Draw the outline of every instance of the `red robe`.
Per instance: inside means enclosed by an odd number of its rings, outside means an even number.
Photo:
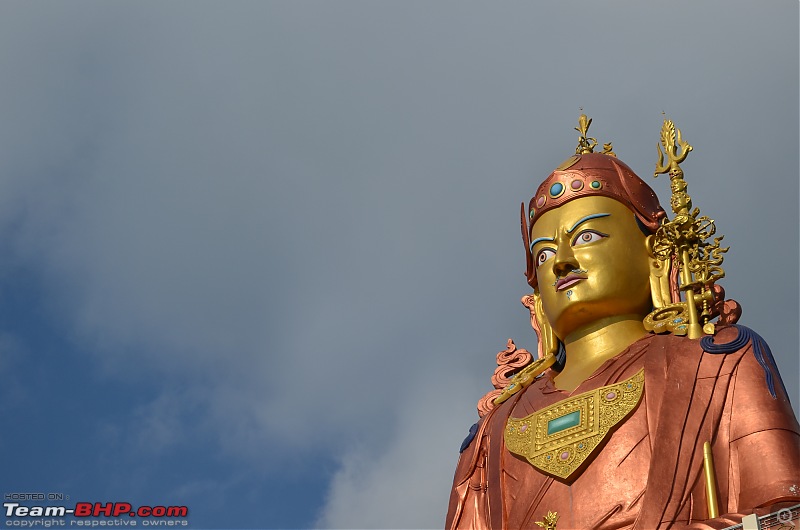
[[[533,528],[550,511],[559,513],[558,530],[634,528],[643,529],[681,528],[708,519],[703,467],[703,442],[712,442],[718,489],[719,514],[743,514],[784,501],[800,502],[800,429],[781,384],[776,385],[774,399],[766,382],[765,370],[756,359],[751,341],[735,353],[711,354],[704,352],[698,341],[670,335],[651,335],[640,340],[602,366],[570,394],[555,388],[551,371],[482,418],[475,438],[460,456],[450,500],[446,528]],[[503,441],[508,416],[521,418],[567,397],[628,379],[644,367],[644,395],[635,410],[604,441],[577,475],[565,480],[544,474],[521,457],[508,452]],[[741,516],[730,515],[697,524],[697,528],[721,528],[739,522]],[[735,327],[719,330],[715,342],[731,341],[738,335]],[[777,370],[767,362],[773,379],[779,381]]]

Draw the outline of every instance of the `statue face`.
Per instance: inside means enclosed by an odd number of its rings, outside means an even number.
[[[589,196],[573,200],[556,209],[544,213],[531,230],[532,252],[538,280],[538,287],[546,317],[558,337],[563,340],[569,334],[608,317],[631,315],[643,318],[652,308],[649,280],[649,255],[646,245],[646,237],[639,228],[631,210],[617,200],[600,196]]]

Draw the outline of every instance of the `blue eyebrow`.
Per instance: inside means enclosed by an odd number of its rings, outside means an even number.
[[[571,233],[581,224],[587,221],[592,219],[606,217],[612,215],[608,213],[599,213],[590,215],[584,217],[575,223],[566,233]]]
[[[541,237],[532,241],[529,246],[531,253],[533,250],[533,246],[538,243],[544,241],[554,241],[554,238]]]

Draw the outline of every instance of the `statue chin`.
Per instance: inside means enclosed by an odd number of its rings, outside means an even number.
[[[652,306],[649,297],[637,305],[631,303],[627,300],[617,305],[614,301],[578,302],[566,308],[556,317],[551,325],[557,337],[567,345],[567,351],[569,355],[569,345],[579,338],[596,331],[621,321],[633,321],[638,323],[639,327]],[[613,311],[614,307],[619,307],[619,311]]]

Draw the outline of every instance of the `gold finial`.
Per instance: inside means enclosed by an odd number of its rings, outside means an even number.
[[[716,281],[724,277],[724,271],[721,267],[723,255],[729,248],[719,248],[723,236],[714,238],[712,244],[706,241],[716,232],[714,221],[706,216],[699,216],[700,210],[692,207],[692,203],[680,164],[685,160],[692,147],[682,139],[681,131],[677,129],[672,121],[665,118],[661,131],[661,145],[657,145],[659,155],[654,176],[664,173],[669,173],[672,193],[670,203],[675,216],[673,220],[663,222],[654,236],[653,249],[656,258],[668,265],[671,259],[680,272],[679,278],[680,290],[684,292],[685,302],[665,306],[654,311],[645,320],[645,328],[656,332],[667,331],[697,339],[704,334],[714,335],[714,324],[710,322],[711,314],[711,305],[714,301],[713,286]],[[664,162],[664,153],[668,156],[668,162]]]
[[[587,136],[588,129],[591,125],[592,119],[588,118],[585,114],[581,114],[579,118],[579,126],[574,129],[580,133],[579,143],[576,149],[576,155],[592,153],[594,148],[597,144],[597,140]]]
[[[608,143],[604,143],[603,146],[603,150],[602,154],[604,154],[617,158],[617,155],[613,151],[612,143],[610,142]]]
[[[545,530],[556,530],[557,521],[559,517],[557,512],[548,511],[548,515],[544,516],[542,521],[536,521],[536,524],[541,527]]]
[[[578,146],[576,147],[575,154],[578,155],[593,153],[598,142],[595,138],[587,136],[588,130],[592,122],[592,120],[582,113],[579,118],[579,125],[574,129],[580,133]],[[602,154],[604,154],[615,157],[617,156],[613,151],[611,142],[603,144]],[[581,106],[581,111],[583,110]]]
[[[687,142],[682,139],[681,131],[675,127],[671,120],[665,119],[661,132],[661,145],[657,144],[659,156],[654,175],[656,177],[660,174],[665,173],[669,173],[671,178],[682,177],[683,173],[679,166],[686,158],[693,148]],[[663,159],[664,154],[661,150],[662,144],[669,159],[668,165],[665,165]],[[679,146],[682,151],[678,154]]]

